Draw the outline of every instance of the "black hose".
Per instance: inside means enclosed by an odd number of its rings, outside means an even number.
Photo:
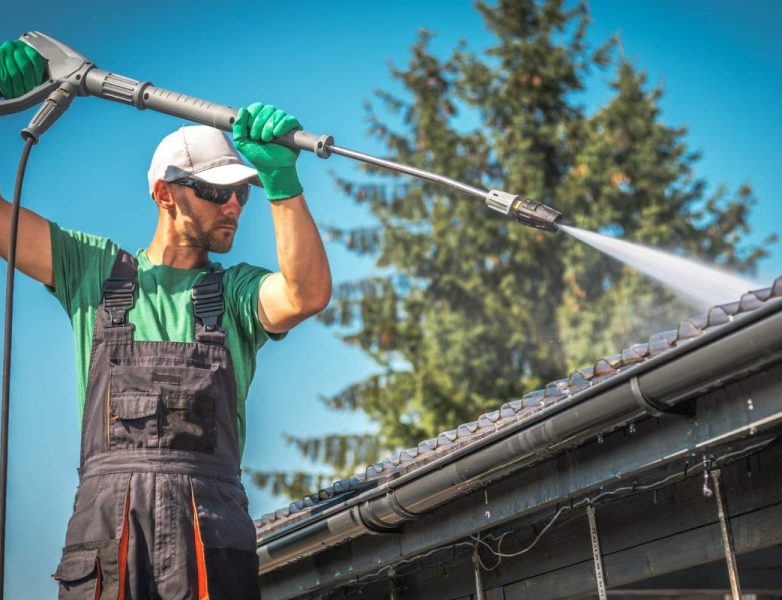
[[[9,240],[6,285],[5,324],[3,355],[2,394],[2,406],[0,430],[0,600],[4,597],[5,548],[7,489],[10,386],[13,300],[17,237],[20,203],[23,180],[30,152],[35,141],[32,137],[28,137],[23,148],[17,171],[9,231]]]

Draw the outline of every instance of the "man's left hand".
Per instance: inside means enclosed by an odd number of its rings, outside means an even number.
[[[302,194],[302,187],[298,177],[295,165],[299,151],[272,142],[273,139],[293,130],[302,128],[298,120],[273,106],[256,103],[246,108],[241,108],[233,125],[234,145],[242,154],[256,168],[269,200],[282,200]]]

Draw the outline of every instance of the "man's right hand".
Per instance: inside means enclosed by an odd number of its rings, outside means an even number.
[[[45,61],[35,49],[20,41],[7,41],[0,44],[0,95],[7,99],[12,99],[23,95],[42,83],[45,75]]]

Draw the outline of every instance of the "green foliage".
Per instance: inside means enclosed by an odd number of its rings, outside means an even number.
[[[284,436],[285,442],[295,447],[306,458],[311,461],[329,464],[338,473],[350,469],[358,462],[369,456],[375,455],[380,451],[376,435],[356,435],[334,434],[316,438],[299,438],[289,435]],[[346,477],[352,474],[352,471],[339,476]]]
[[[297,499],[301,499],[317,490],[321,489],[333,481],[333,477],[329,475],[308,473],[303,471],[285,472],[276,471],[264,472],[249,470],[252,482],[259,487],[265,489],[276,495],[283,495]]]
[[[332,465],[336,474],[345,475],[391,451],[417,444],[597,359],[670,326],[689,312],[660,287],[566,236],[537,232],[504,219],[474,201],[434,185],[365,167],[371,183],[337,180],[341,189],[357,203],[365,203],[378,222],[378,228],[328,230],[327,234],[355,251],[373,256],[378,266],[391,268],[392,275],[345,283],[337,288],[333,304],[319,317],[375,360],[381,373],[354,384],[324,401],[335,410],[364,412],[379,426],[377,436],[327,436],[320,440],[290,440],[308,457]],[[391,67],[405,93],[377,92],[382,114],[368,104],[369,132],[384,144],[389,158],[485,188],[493,187],[535,198],[555,207],[574,225],[591,230],[607,227],[632,240],[679,251],[739,270],[750,270],[765,251],[741,246],[753,197],[749,185],[708,195],[692,169],[699,156],[685,146],[686,129],[670,127],[660,122],[661,89],[649,89],[644,73],[617,56],[614,38],[594,50],[584,42],[589,19],[585,6],[565,9],[562,0],[501,0],[495,5],[477,4],[497,43],[482,55],[461,44],[444,60],[429,52],[430,33],[421,31],[406,68]],[[577,98],[594,69],[609,69],[613,80],[611,101],[593,115],[586,115]],[[301,492],[298,479],[292,487],[276,486],[294,496]],[[480,126],[469,128],[464,117],[477,117]]]

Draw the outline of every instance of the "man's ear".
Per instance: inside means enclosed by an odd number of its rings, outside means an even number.
[[[174,207],[175,203],[171,184],[162,180],[158,180],[153,184],[152,197],[161,210],[171,211]]]

